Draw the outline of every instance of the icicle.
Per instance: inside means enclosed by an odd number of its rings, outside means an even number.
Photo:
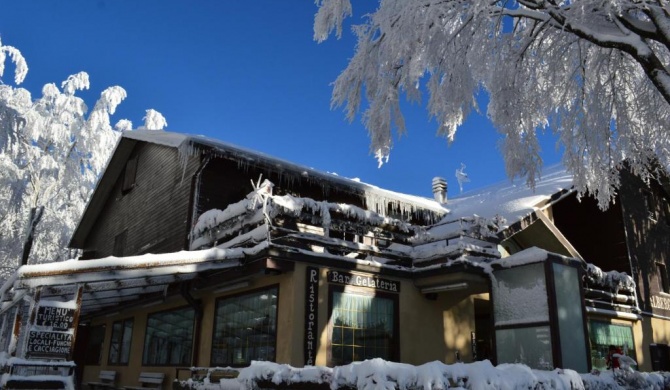
[[[180,164],[182,168],[182,176],[181,181],[183,181],[185,177],[188,164],[190,158],[198,155],[202,152],[200,148],[196,147],[189,139],[185,139],[177,148],[178,154],[178,159]]]

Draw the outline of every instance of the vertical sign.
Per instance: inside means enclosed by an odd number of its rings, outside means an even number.
[[[317,330],[318,316],[318,298],[319,276],[319,269],[314,267],[307,267],[306,272],[306,287],[305,326],[304,351],[305,365],[315,365],[316,351],[317,342],[316,335],[318,334]]]

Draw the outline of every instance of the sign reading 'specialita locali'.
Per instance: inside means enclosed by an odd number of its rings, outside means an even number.
[[[71,353],[73,337],[73,334],[64,332],[36,331],[30,330],[28,341],[26,348],[26,355],[31,358],[35,357],[52,358],[67,358]]]
[[[329,271],[327,274],[327,278],[330,283],[350,286],[365,287],[372,288],[379,291],[393,292],[398,293],[400,292],[400,282],[373,276],[361,275],[338,271]]]

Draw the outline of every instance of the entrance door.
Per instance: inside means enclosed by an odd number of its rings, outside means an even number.
[[[481,361],[482,360],[493,360],[492,347],[492,313],[490,300],[476,298],[474,300],[475,322],[475,330],[474,334],[471,334],[471,344],[473,356],[473,360]]]
[[[652,366],[652,371],[666,371],[670,370],[670,349],[668,345],[664,344],[650,344],[650,350]]]

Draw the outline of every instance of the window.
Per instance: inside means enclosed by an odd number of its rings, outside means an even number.
[[[109,354],[108,360],[108,364],[113,365],[127,365],[129,361],[129,358],[131,342],[133,326],[133,320],[132,318],[113,323]]]
[[[143,365],[147,366],[166,365],[182,365],[186,366],[190,365],[192,353],[195,312],[193,308],[188,307],[151,314],[148,317],[145,337],[143,359]]]
[[[657,273],[659,292],[670,293],[670,284],[668,280],[668,276],[667,271],[665,264],[660,262],[656,262]]]
[[[364,293],[352,293],[343,289],[335,290],[334,288],[331,292],[331,301],[330,324],[331,332],[329,365],[344,365],[349,363],[378,357],[387,360],[397,360],[397,297],[389,294],[368,295]]]
[[[647,190],[643,190],[644,195],[645,203],[649,217],[650,218],[654,220],[656,220],[657,217],[656,212],[656,204],[653,193],[651,191]]]
[[[138,161],[138,155],[136,154],[129,158],[126,164],[124,174],[122,186],[122,194],[126,193],[133,189],[136,183],[136,176]]]
[[[127,239],[127,229],[116,235],[114,241],[114,245],[112,255],[117,257],[121,257],[124,256]]]
[[[625,354],[636,360],[634,342],[633,337],[632,326],[613,324],[596,321],[589,321],[589,336],[591,348],[591,355],[592,367],[596,369],[606,369],[606,359],[609,350],[609,346],[619,347]]]
[[[215,365],[249,365],[254,360],[275,361],[276,350],[278,288],[277,286],[244,294],[220,299],[216,303],[215,324],[211,363]]]
[[[86,344],[85,355],[85,365],[99,365],[101,362],[102,349],[104,341],[105,333],[105,325],[100,325],[96,326],[92,326],[89,331],[88,340]]]

